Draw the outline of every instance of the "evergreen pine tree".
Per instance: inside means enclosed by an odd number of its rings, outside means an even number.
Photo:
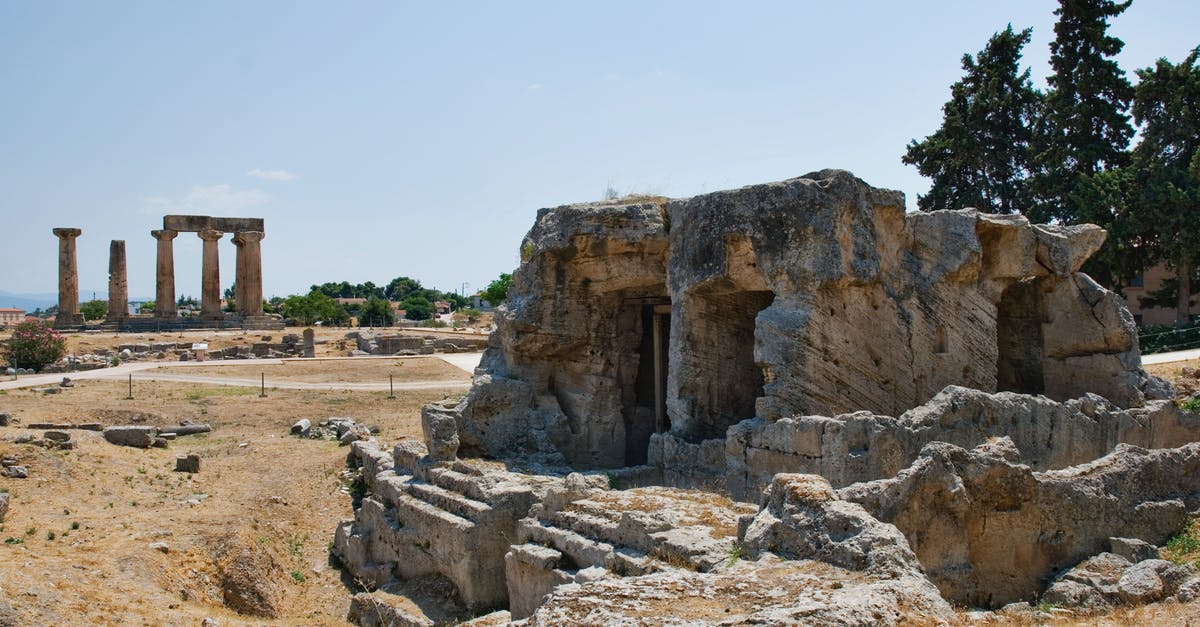
[[[1004,31],[994,34],[977,58],[965,53],[962,59],[965,76],[951,86],[951,100],[943,104],[944,120],[941,128],[923,140],[909,142],[903,163],[917,166],[919,173],[934,180],[929,193],[918,198],[918,207],[924,211],[973,207],[994,213],[1016,213],[1027,207],[1028,195],[1025,187],[1030,165],[1031,126],[1038,109],[1040,94],[1031,86],[1029,69],[1020,72],[1021,49],[1030,41],[1031,28],[1015,33],[1010,24]]]
[[[1107,34],[1108,20],[1122,13],[1131,3],[1108,0],[1060,0],[1054,40],[1050,45],[1052,74],[1047,79],[1050,88],[1045,97],[1036,135],[1036,174],[1031,184],[1037,201],[1028,214],[1036,222],[1056,221],[1067,224],[1093,222],[1108,227],[1112,221],[1110,208],[1087,203],[1089,178],[1124,164],[1128,158],[1127,148],[1133,132],[1127,112],[1134,90],[1113,58],[1122,50],[1124,42]]]
[[[1167,59],[1159,59],[1154,67],[1137,70],[1139,80],[1133,104],[1133,113],[1141,131],[1140,140],[1133,152],[1131,170],[1134,187],[1132,220],[1138,236],[1137,245],[1154,261],[1165,260],[1172,266],[1178,279],[1176,291],[1176,324],[1189,322],[1189,299],[1196,286],[1191,285],[1194,272],[1200,264],[1200,68],[1196,64],[1200,53],[1199,46],[1181,63],[1173,66]]]

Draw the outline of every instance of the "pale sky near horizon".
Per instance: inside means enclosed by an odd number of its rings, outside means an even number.
[[[911,210],[929,182],[899,161],[908,141],[936,131],[963,53],[975,53],[1008,24],[1035,29],[1023,60],[1044,88],[1056,5],[1054,0],[863,2],[522,2],[518,3],[80,2],[9,0],[0,4],[0,292],[49,293],[57,291],[57,226],[82,228],[78,242],[81,298],[106,290],[109,241],[126,240],[131,297],[154,297],[155,247],[150,233],[171,213],[265,218],[264,294],[305,293],[311,284],[333,281],[385,283],[395,276],[412,276],[430,288],[474,291],[518,264],[518,247],[538,208],[601,199],[606,188],[679,197],[793,177],[824,168],[846,168],[873,185],[905,191]],[[1178,63],[1200,42],[1200,1],[1137,0],[1109,29],[1127,44],[1118,61],[1129,75],[1162,56]],[[175,245],[176,294],[200,297],[200,239],[181,233]],[[234,245],[222,239],[222,287],[233,282]]]

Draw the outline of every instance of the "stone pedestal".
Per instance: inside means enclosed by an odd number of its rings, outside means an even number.
[[[260,243],[264,236],[264,232],[250,231],[236,233],[232,241],[237,247],[236,290],[237,312],[247,317],[263,315],[262,300],[261,248]]]
[[[58,328],[82,325],[84,322],[83,317],[79,312],[79,301],[76,250],[75,239],[82,233],[81,229],[75,228],[56,228],[52,231],[59,239],[59,295],[58,312],[54,326]]]
[[[156,295],[154,317],[172,319],[178,316],[174,282],[173,245],[173,240],[179,232],[172,230],[164,229],[162,230],[152,230],[151,234],[157,241]]]
[[[220,230],[206,229],[199,232],[198,235],[203,241],[201,318],[205,320],[222,320],[224,315],[220,308],[220,288],[218,242],[223,235]]]
[[[108,311],[105,321],[112,322],[118,322],[128,318],[128,299],[126,253],[125,240],[112,240],[110,244],[109,275],[109,288]]]

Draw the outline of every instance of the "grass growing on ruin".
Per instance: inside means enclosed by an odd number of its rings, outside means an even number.
[[[1196,563],[1200,567],[1200,517],[1190,519],[1188,526],[1182,532],[1169,539],[1161,553],[1164,558],[1176,564]]]
[[[1193,396],[1186,399],[1179,404],[1181,408],[1186,411],[1200,411],[1200,397]]]

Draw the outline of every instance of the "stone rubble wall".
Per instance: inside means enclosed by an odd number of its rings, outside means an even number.
[[[1102,457],[1122,443],[1148,448],[1169,448],[1200,440],[1200,414],[1181,411],[1173,401],[1148,401],[1141,407],[1121,409],[1093,393],[1061,403],[1042,397],[1003,392],[991,394],[951,385],[925,404],[896,417],[859,412],[837,416],[800,416],[772,421],[758,419],[746,420],[728,429],[727,438],[694,445],[665,434],[653,440],[652,455],[664,467],[664,481],[672,485],[705,485],[726,490],[736,498],[749,499],[767,485],[776,472],[802,472],[822,475],[836,486],[891,477],[912,463],[927,444],[937,441],[970,448],[1002,435],[1012,439],[1026,463],[1036,470],[1048,470],[1081,464]]]

